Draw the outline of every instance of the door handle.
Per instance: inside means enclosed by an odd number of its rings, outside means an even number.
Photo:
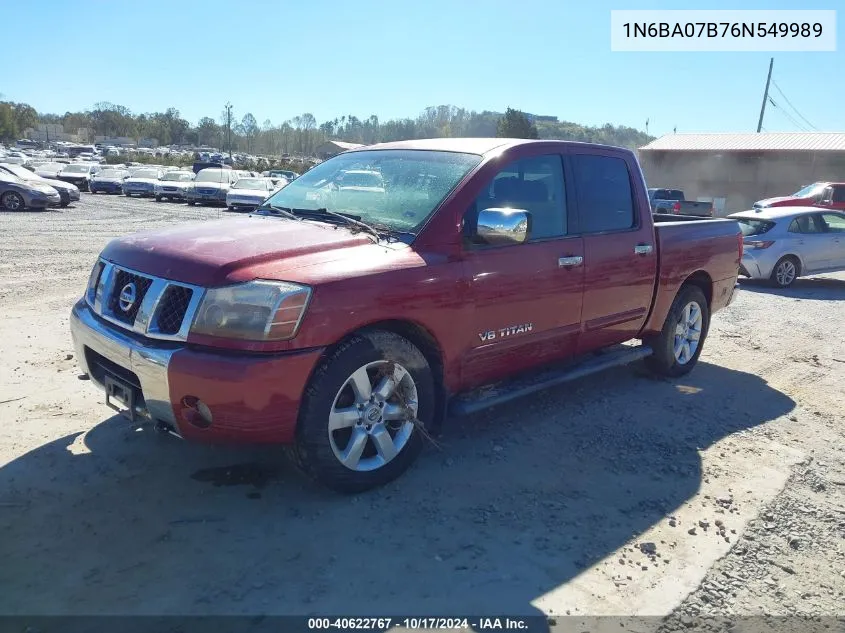
[[[580,266],[583,262],[583,256],[568,256],[559,258],[558,263],[559,267],[575,267]]]
[[[650,254],[653,250],[652,244],[639,244],[634,247],[634,253],[638,255],[645,255]]]

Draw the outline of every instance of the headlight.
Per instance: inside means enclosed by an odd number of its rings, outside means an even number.
[[[297,332],[311,295],[310,287],[288,282],[277,282],[260,280],[226,287],[207,290],[198,310],[191,328],[191,333],[228,338],[265,341],[277,341],[293,338]]]
[[[96,299],[96,293],[98,288],[99,282],[104,266],[102,262],[98,260],[95,264],[90,274],[86,290],[86,297],[91,304],[94,304]]]

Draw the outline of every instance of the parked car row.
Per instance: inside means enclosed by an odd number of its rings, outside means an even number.
[[[39,182],[26,181],[4,171],[0,175],[0,208],[11,211],[18,211],[27,208],[43,209],[49,206],[60,206],[61,198],[57,190],[48,184]]]
[[[60,198],[59,205],[63,207],[67,206],[73,201],[78,201],[80,198],[80,190],[76,185],[60,180],[42,177],[26,168],[16,164],[0,163],[0,174],[9,175],[16,177],[21,180],[28,183],[35,184],[47,185],[56,190]]]
[[[91,193],[105,193],[122,194],[126,196],[151,197],[158,201],[185,201],[191,206],[198,204],[224,204],[231,210],[254,209],[273,193],[289,183],[289,179],[279,175],[270,177],[260,176],[254,172],[221,167],[211,167],[199,170],[196,174],[192,171],[175,169],[166,170],[158,167],[146,167],[131,171],[123,168],[102,170],[91,179],[90,188]]]
[[[0,163],[0,175],[2,182],[0,189],[0,208],[11,212],[28,208],[41,209],[51,206],[65,206],[80,199],[80,190],[95,194],[121,194],[126,196],[150,197],[158,201],[186,201],[189,205],[202,204],[224,204],[231,210],[253,209],[271,195],[289,183],[289,179],[281,175],[261,176],[255,172],[228,168],[207,168],[195,173],[186,169],[171,167],[137,165],[103,166],[86,163],[49,163],[34,172],[16,163]]]

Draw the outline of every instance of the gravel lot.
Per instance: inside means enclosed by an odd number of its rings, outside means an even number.
[[[845,375],[845,274],[808,278],[783,291],[745,282],[732,307],[717,315],[698,368],[678,382],[652,379],[638,366],[620,369],[447,425],[445,433],[408,474],[387,488],[355,497],[334,496],[298,476],[276,450],[189,445],[113,415],[90,383],[79,379],[68,329],[68,312],[83,288],[96,255],[109,239],[138,229],[225,216],[227,211],[86,193],[72,208],[40,213],[0,213],[0,531],[0,614],[417,614],[550,615],[550,630],[589,630],[588,616],[659,616],[626,622],[626,630],[687,630],[700,619],[760,615],[845,616],[845,450],[842,409]],[[718,619],[703,623],[717,631]]]

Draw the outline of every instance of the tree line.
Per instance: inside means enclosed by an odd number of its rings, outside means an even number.
[[[260,124],[252,113],[232,116],[231,131],[227,125],[227,114],[224,109],[217,118],[203,117],[194,124],[182,117],[178,109],[172,107],[163,112],[137,114],[124,106],[101,101],[84,112],[39,113],[28,104],[0,101],[0,140],[8,142],[22,137],[26,129],[41,124],[62,124],[66,133],[76,134],[81,129],[89,138],[81,139],[92,143],[95,136],[142,138],[155,138],[160,145],[208,146],[227,149],[230,137],[232,151],[268,155],[294,154],[309,155],[327,139],[366,144],[419,138],[512,136],[597,142],[634,148],[648,143],[652,137],[634,128],[608,124],[598,127],[586,126],[548,116],[535,116],[508,108],[505,114],[489,111],[478,112],[451,105],[427,107],[416,117],[381,121],[377,115],[361,118],[349,113],[319,124],[312,113],[305,113],[279,123],[267,119]]]

